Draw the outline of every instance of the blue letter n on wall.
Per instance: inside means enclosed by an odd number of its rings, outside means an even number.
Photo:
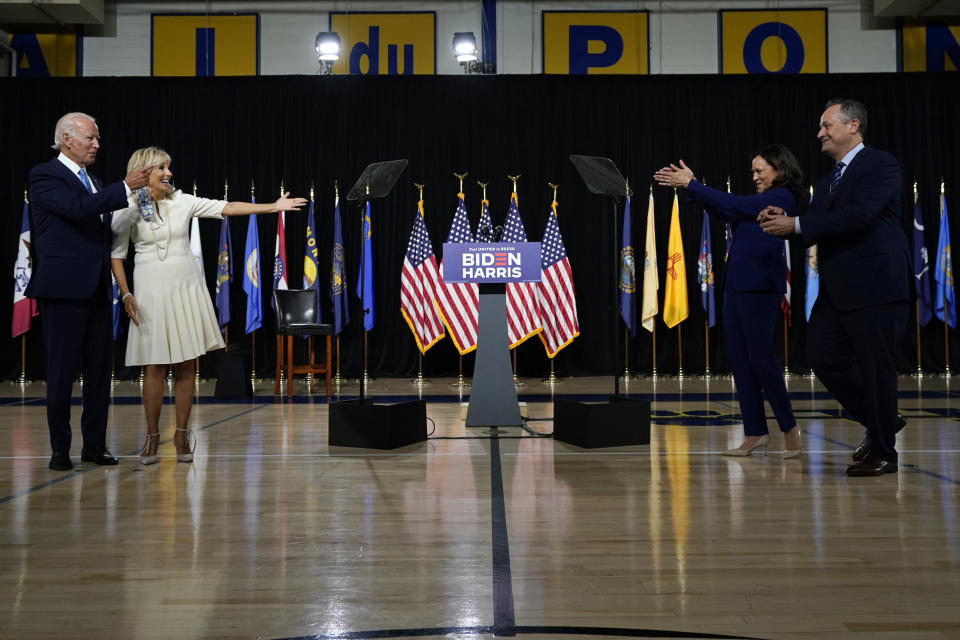
[[[589,68],[599,68],[612,66],[621,59],[624,46],[622,36],[614,28],[600,25],[570,25],[569,30],[569,74],[587,74]],[[604,50],[597,53],[589,53],[589,44],[592,40],[604,43]]]
[[[946,71],[946,58],[951,60],[955,68],[960,69],[960,45],[946,24],[928,24],[926,28],[926,71]]]
[[[215,28],[196,28],[196,76],[215,76],[215,60],[214,56],[215,32]]]

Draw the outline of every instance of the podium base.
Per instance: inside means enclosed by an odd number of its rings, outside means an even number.
[[[650,401],[611,395],[609,403],[589,404],[560,399],[554,400],[554,439],[588,449],[632,445],[650,444]]]
[[[420,400],[389,405],[383,404],[374,404],[370,398],[352,400],[331,403],[329,408],[328,441],[330,446],[355,447],[373,449],[391,449],[426,440],[426,410],[425,401]]]

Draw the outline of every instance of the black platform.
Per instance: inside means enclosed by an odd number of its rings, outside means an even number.
[[[554,400],[554,439],[588,449],[606,447],[650,444],[650,401],[611,395],[609,403],[600,403],[590,404],[561,399]]]
[[[329,404],[328,441],[330,446],[355,447],[373,449],[392,449],[427,440],[426,423],[426,401],[420,400],[395,404],[374,404],[372,398],[363,398]]]
[[[249,351],[244,352],[231,343],[230,348],[212,354],[215,358],[217,374],[217,380],[214,392],[214,398],[248,398],[253,396],[253,389],[249,373]]]

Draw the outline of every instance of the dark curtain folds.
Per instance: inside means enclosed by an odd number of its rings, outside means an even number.
[[[258,203],[276,199],[281,186],[303,197],[314,187],[326,318],[330,318],[328,287],[335,180],[343,197],[368,163],[407,157],[410,163],[389,197],[373,202],[372,215],[377,321],[369,339],[372,376],[414,375],[418,350],[399,312],[399,273],[416,207],[415,181],[425,184],[426,222],[438,259],[456,207],[457,172],[470,171],[464,187],[470,217],[475,227],[480,211],[481,190],[476,181],[486,181],[495,225],[505,218],[511,186],[506,174],[519,175],[519,206],[530,240],[541,239],[552,194],[546,183],[559,183],[559,222],[573,269],[582,335],[555,358],[558,375],[604,374],[623,367],[623,351],[614,354],[610,315],[616,308],[612,252],[615,223],[611,203],[589,194],[569,160],[571,153],[611,157],[634,188],[633,247],[642,252],[649,183],[654,170],[681,157],[711,186],[724,186],[729,175],[734,192],[752,193],[749,169],[752,152],[767,143],[782,142],[795,152],[810,184],[830,168],[814,137],[825,100],[834,96],[858,98],[869,108],[868,143],[894,153],[903,168],[904,231],[911,234],[912,182],[918,179],[932,269],[938,234],[940,180],[945,179],[954,220],[960,212],[960,203],[951,195],[960,183],[960,128],[954,106],[960,102],[960,85],[952,73],[805,76],[500,76],[0,79],[3,163],[0,179],[3,234],[0,267],[12,275],[28,168],[50,157],[54,123],[65,111],[82,110],[98,118],[103,146],[92,172],[108,182],[122,178],[131,151],[154,144],[170,151],[177,187],[219,199],[227,182],[231,200],[249,200],[252,181]],[[679,194],[691,317],[681,325],[684,373],[702,372],[705,362],[705,334],[696,276],[702,210]],[[341,200],[351,301],[351,323],[342,336],[344,373],[355,376],[360,367],[360,312],[355,294],[360,217],[357,205]],[[264,283],[263,328],[257,332],[256,366],[262,375],[273,375],[274,322],[269,303],[276,214],[258,217]],[[792,246],[793,322],[788,336],[790,369],[804,370],[803,246]],[[236,279],[232,289],[231,341],[250,346],[243,334],[245,301],[240,282],[247,219],[231,219]],[[306,211],[286,215],[286,236],[290,287],[301,284]],[[662,311],[671,191],[654,187]],[[657,371],[676,373],[680,346],[676,329],[669,330],[657,319]],[[426,375],[455,375],[458,355],[448,339],[428,351],[422,362]],[[536,337],[518,348],[518,374],[542,377],[550,368],[542,345]],[[922,331],[924,367],[934,370],[944,366],[943,325],[935,319]],[[200,222],[208,287],[213,295],[219,221]],[[27,375],[45,377],[38,317],[27,336]],[[20,372],[20,343],[3,330],[0,374],[11,379]],[[642,328],[631,342],[631,370],[650,371],[652,337]],[[722,324],[710,332],[711,371],[727,371]],[[901,349],[901,369],[916,368],[916,331],[911,323]],[[712,224],[714,269],[722,282],[723,227]],[[12,282],[6,295],[0,292],[0,318],[11,318]],[[122,367],[124,342],[121,338],[115,355],[121,377],[136,375]],[[783,354],[782,328],[776,337],[775,353]],[[201,373],[213,376],[212,364],[203,359]],[[465,373],[472,371],[473,355],[464,358]],[[960,352],[951,338],[952,363]]]

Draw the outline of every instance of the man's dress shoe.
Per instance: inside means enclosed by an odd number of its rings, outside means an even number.
[[[48,467],[53,470],[62,471],[72,470],[73,466],[68,452],[54,452],[50,460]]]
[[[869,436],[865,436],[856,447],[852,455],[852,459],[855,461],[860,461],[869,456],[871,448],[871,444]],[[898,433],[906,426],[906,418],[898,412],[897,417],[896,433]]]
[[[896,463],[872,457],[868,457],[847,467],[846,472],[846,476],[857,477],[879,476],[889,473],[896,473],[898,468]]]
[[[117,465],[119,461],[116,457],[112,456],[109,451],[104,448],[90,448],[92,449],[83,448],[81,451],[81,460],[84,462],[92,462],[98,465],[104,466]]]

